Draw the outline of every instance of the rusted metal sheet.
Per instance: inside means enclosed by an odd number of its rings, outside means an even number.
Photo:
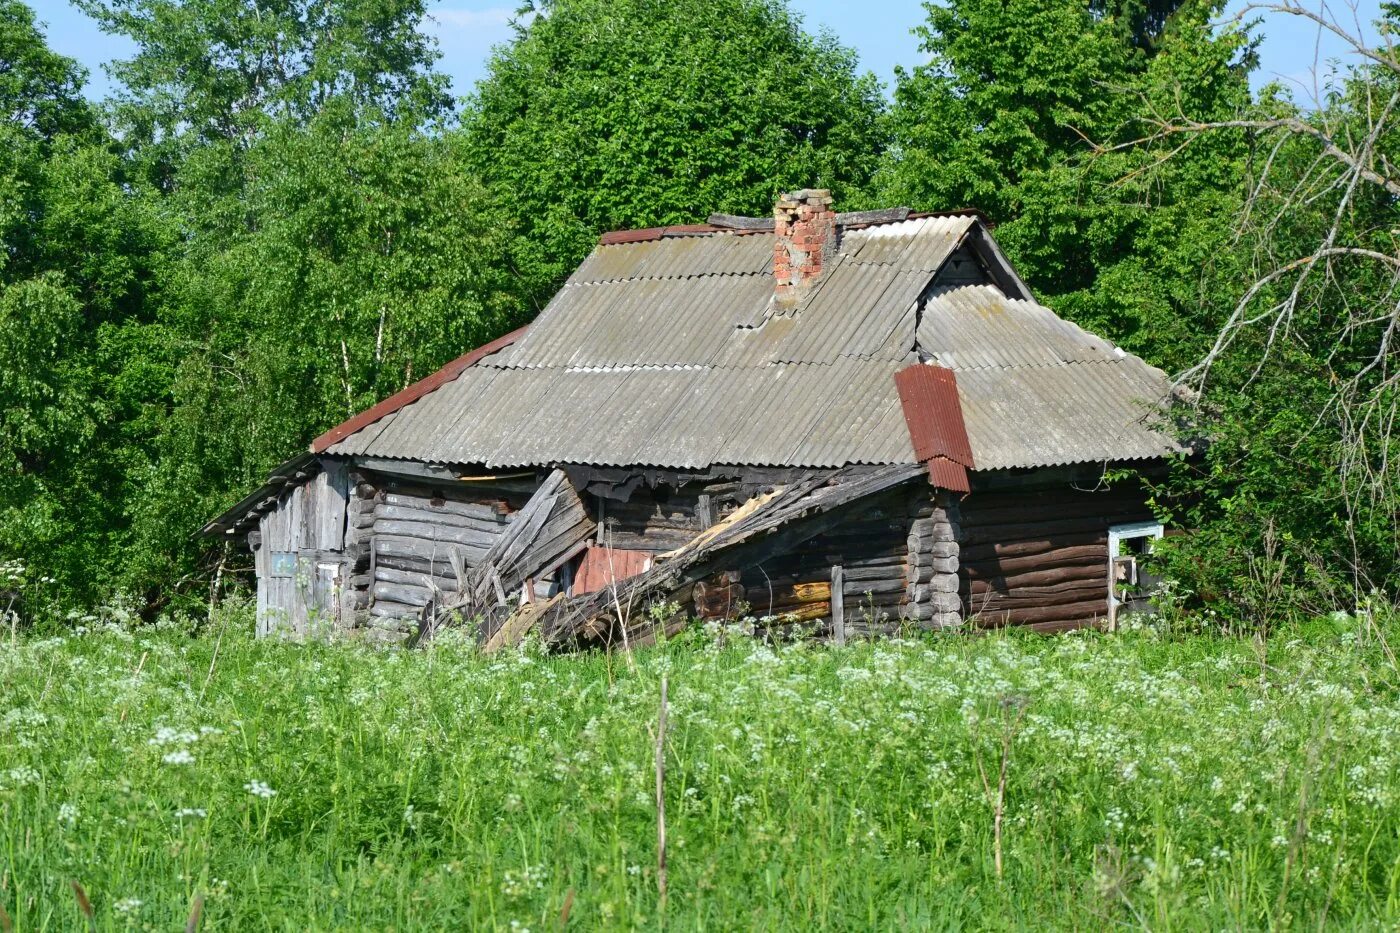
[[[963,417],[956,376],[951,370],[933,365],[917,364],[900,370],[894,378],[916,457],[921,463],[940,456],[969,468],[975,466]]]
[[[654,556],[651,552],[591,545],[584,552],[578,568],[575,573],[570,596],[580,596],[598,591],[644,572],[651,566]]]
[[[970,481],[967,467],[960,463],[942,456],[935,456],[926,462],[931,484],[939,488],[962,493],[970,492]]]

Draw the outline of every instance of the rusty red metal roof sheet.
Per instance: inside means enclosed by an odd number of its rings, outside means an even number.
[[[319,436],[311,443],[310,450],[313,454],[322,453],[338,442],[410,404],[459,377],[461,373],[484,358],[509,346],[525,334],[527,325],[463,354],[434,373],[408,386],[370,408],[354,416]]]
[[[952,370],[933,365],[915,364],[895,373],[895,380],[916,458],[923,463],[941,457],[972,469],[974,464],[957,388],[956,376]]]
[[[939,488],[957,492],[966,493],[970,492],[970,483],[967,468],[961,464],[941,456],[937,456],[927,461],[926,465],[929,475],[931,484]]]
[[[591,593],[644,572],[651,566],[654,556],[651,552],[608,547],[590,544],[585,551],[574,577],[571,595],[576,596]]]
[[[738,232],[710,224],[689,224],[627,230],[620,230],[604,233],[599,240],[599,246],[614,245],[641,242],[661,239],[668,236],[676,236],[697,235],[720,232]]]

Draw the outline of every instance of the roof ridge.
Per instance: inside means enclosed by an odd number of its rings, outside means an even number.
[[[597,246],[624,245],[658,240],[669,237],[704,236],[718,233],[741,236],[772,232],[774,227],[773,217],[752,217],[717,213],[710,215],[707,223],[666,225],[643,228],[623,228],[605,232],[599,238]],[[973,216],[990,229],[995,224],[979,209],[970,207],[939,211],[913,211],[905,206],[867,211],[838,213],[836,217],[837,225],[848,230],[865,229],[871,227],[929,218]]]

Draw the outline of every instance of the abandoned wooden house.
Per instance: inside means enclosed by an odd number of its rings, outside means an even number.
[[[608,233],[532,324],[471,352],[323,435],[205,530],[246,543],[256,557],[259,629],[304,632],[319,624],[395,638],[467,619],[489,646],[513,641],[532,628],[553,644],[644,638],[687,619],[751,616],[775,627],[800,623],[834,639],[907,627],[1024,624],[1045,631],[1111,624],[1137,581],[1136,560],[1162,532],[1138,482],[1108,484],[1105,476],[1157,472],[1181,447],[1161,425],[1171,386],[1162,372],[1037,304],[976,213],[918,214],[902,209],[838,215],[826,191],[805,189],[779,199],[773,218],[710,217],[708,224]]]

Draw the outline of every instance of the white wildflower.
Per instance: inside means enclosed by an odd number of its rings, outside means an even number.
[[[162,759],[164,763],[175,765],[185,765],[194,763],[196,757],[186,748],[180,748],[172,752],[165,754]]]
[[[249,794],[265,799],[269,799],[279,793],[261,780],[254,779],[243,785]]]

